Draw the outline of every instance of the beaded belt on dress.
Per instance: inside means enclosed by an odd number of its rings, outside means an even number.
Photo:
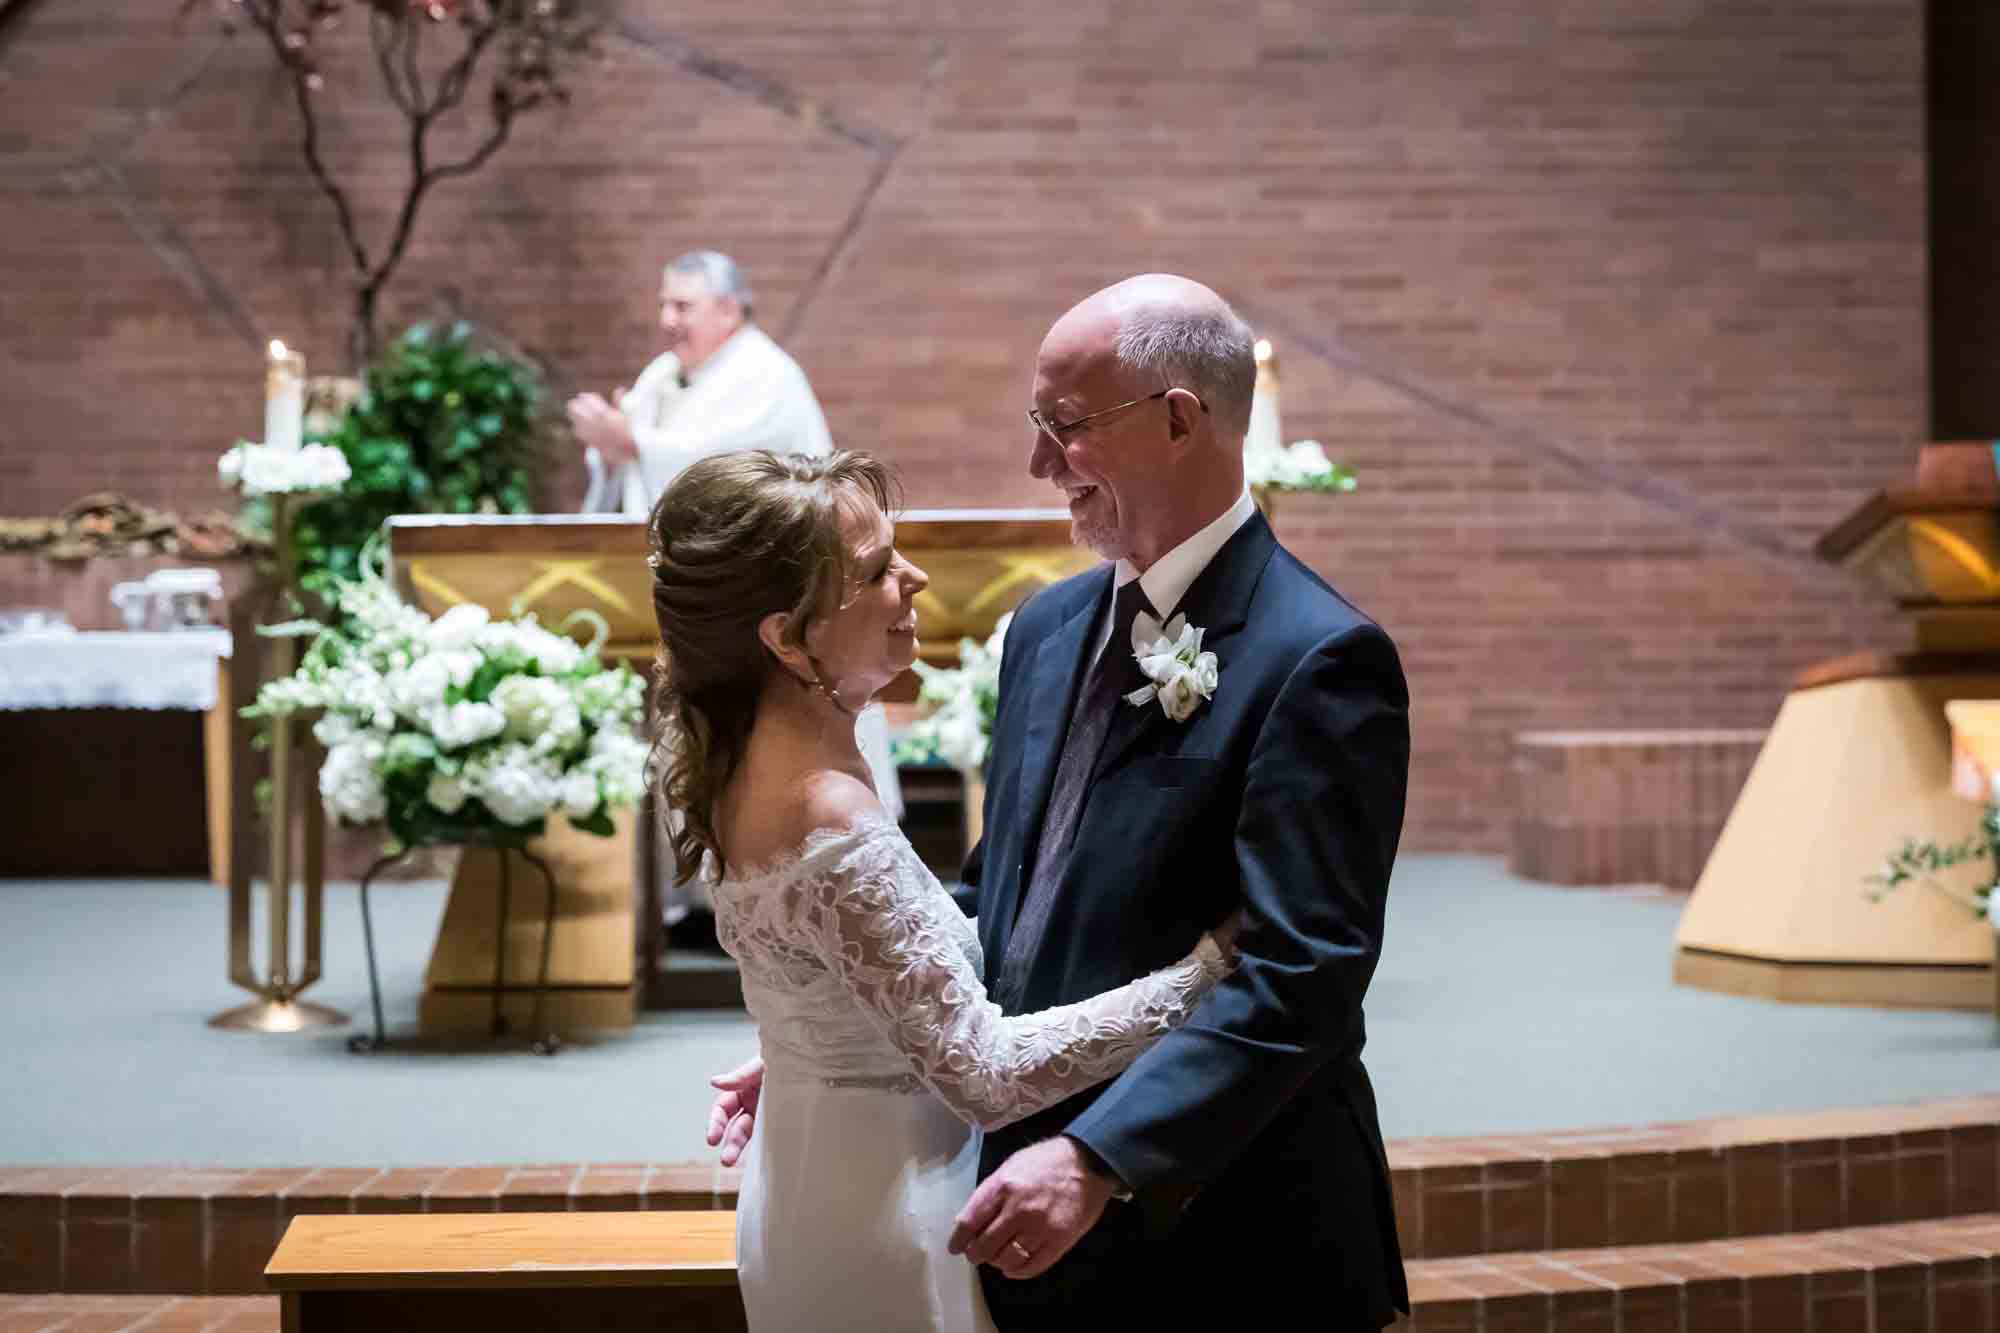
[[[928,1090],[920,1078],[911,1074],[880,1076],[842,1076],[821,1078],[823,1085],[830,1088],[881,1091],[900,1094],[920,1094]]]

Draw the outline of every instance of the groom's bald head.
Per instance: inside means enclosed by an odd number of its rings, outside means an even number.
[[[1145,273],[1093,293],[1057,320],[1040,347],[1032,393],[1035,409],[1052,428],[1038,430],[1030,461],[1030,474],[1054,482],[1068,497],[1078,538],[1109,557],[1126,556],[1142,569],[1231,504],[1243,487],[1241,451],[1255,380],[1252,332],[1219,295],[1202,284],[1174,275]]]

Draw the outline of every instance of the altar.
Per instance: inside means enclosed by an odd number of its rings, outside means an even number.
[[[532,614],[552,628],[581,611],[603,619],[607,632],[600,654],[650,676],[659,648],[651,597],[645,520],[611,515],[465,516],[398,516],[387,524],[391,578],[405,598],[434,617],[459,604],[477,604],[498,618]],[[534,846],[555,868],[558,887],[549,969],[548,1013],[555,1027],[616,1028],[630,1025],[638,1007],[657,994],[665,951],[659,897],[670,863],[651,803],[620,818],[611,838],[583,834],[556,820]],[[1098,557],[1070,543],[1067,512],[1050,510],[913,510],[899,516],[898,548],[931,575],[931,584],[917,599],[923,658],[936,666],[956,662],[960,637],[984,638],[1004,614],[1036,589],[1091,567]],[[467,853],[460,862],[428,969],[419,1020],[426,1031],[481,1031],[491,1019],[496,942],[505,950],[502,1008],[517,1021],[528,1017],[545,911],[538,890],[513,894],[507,921],[498,922],[497,861],[492,853]],[[908,672],[886,692],[906,717],[918,683]]]

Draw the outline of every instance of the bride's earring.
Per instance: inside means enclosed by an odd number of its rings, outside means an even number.
[[[813,679],[802,683],[829,701],[836,709],[845,714],[853,715],[854,711],[838,696],[837,687],[827,685],[823,678],[824,674],[817,660],[808,653],[807,660],[813,671]]]
[[[843,712],[849,711],[838,695],[837,690],[827,685],[817,677],[809,683],[811,688]]]

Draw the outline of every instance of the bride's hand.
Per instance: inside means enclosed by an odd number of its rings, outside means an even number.
[[[759,1057],[725,1074],[714,1076],[709,1080],[718,1093],[711,1110],[707,1134],[708,1145],[721,1147],[721,1165],[734,1166],[753,1136],[755,1116],[764,1076],[764,1061]]]

